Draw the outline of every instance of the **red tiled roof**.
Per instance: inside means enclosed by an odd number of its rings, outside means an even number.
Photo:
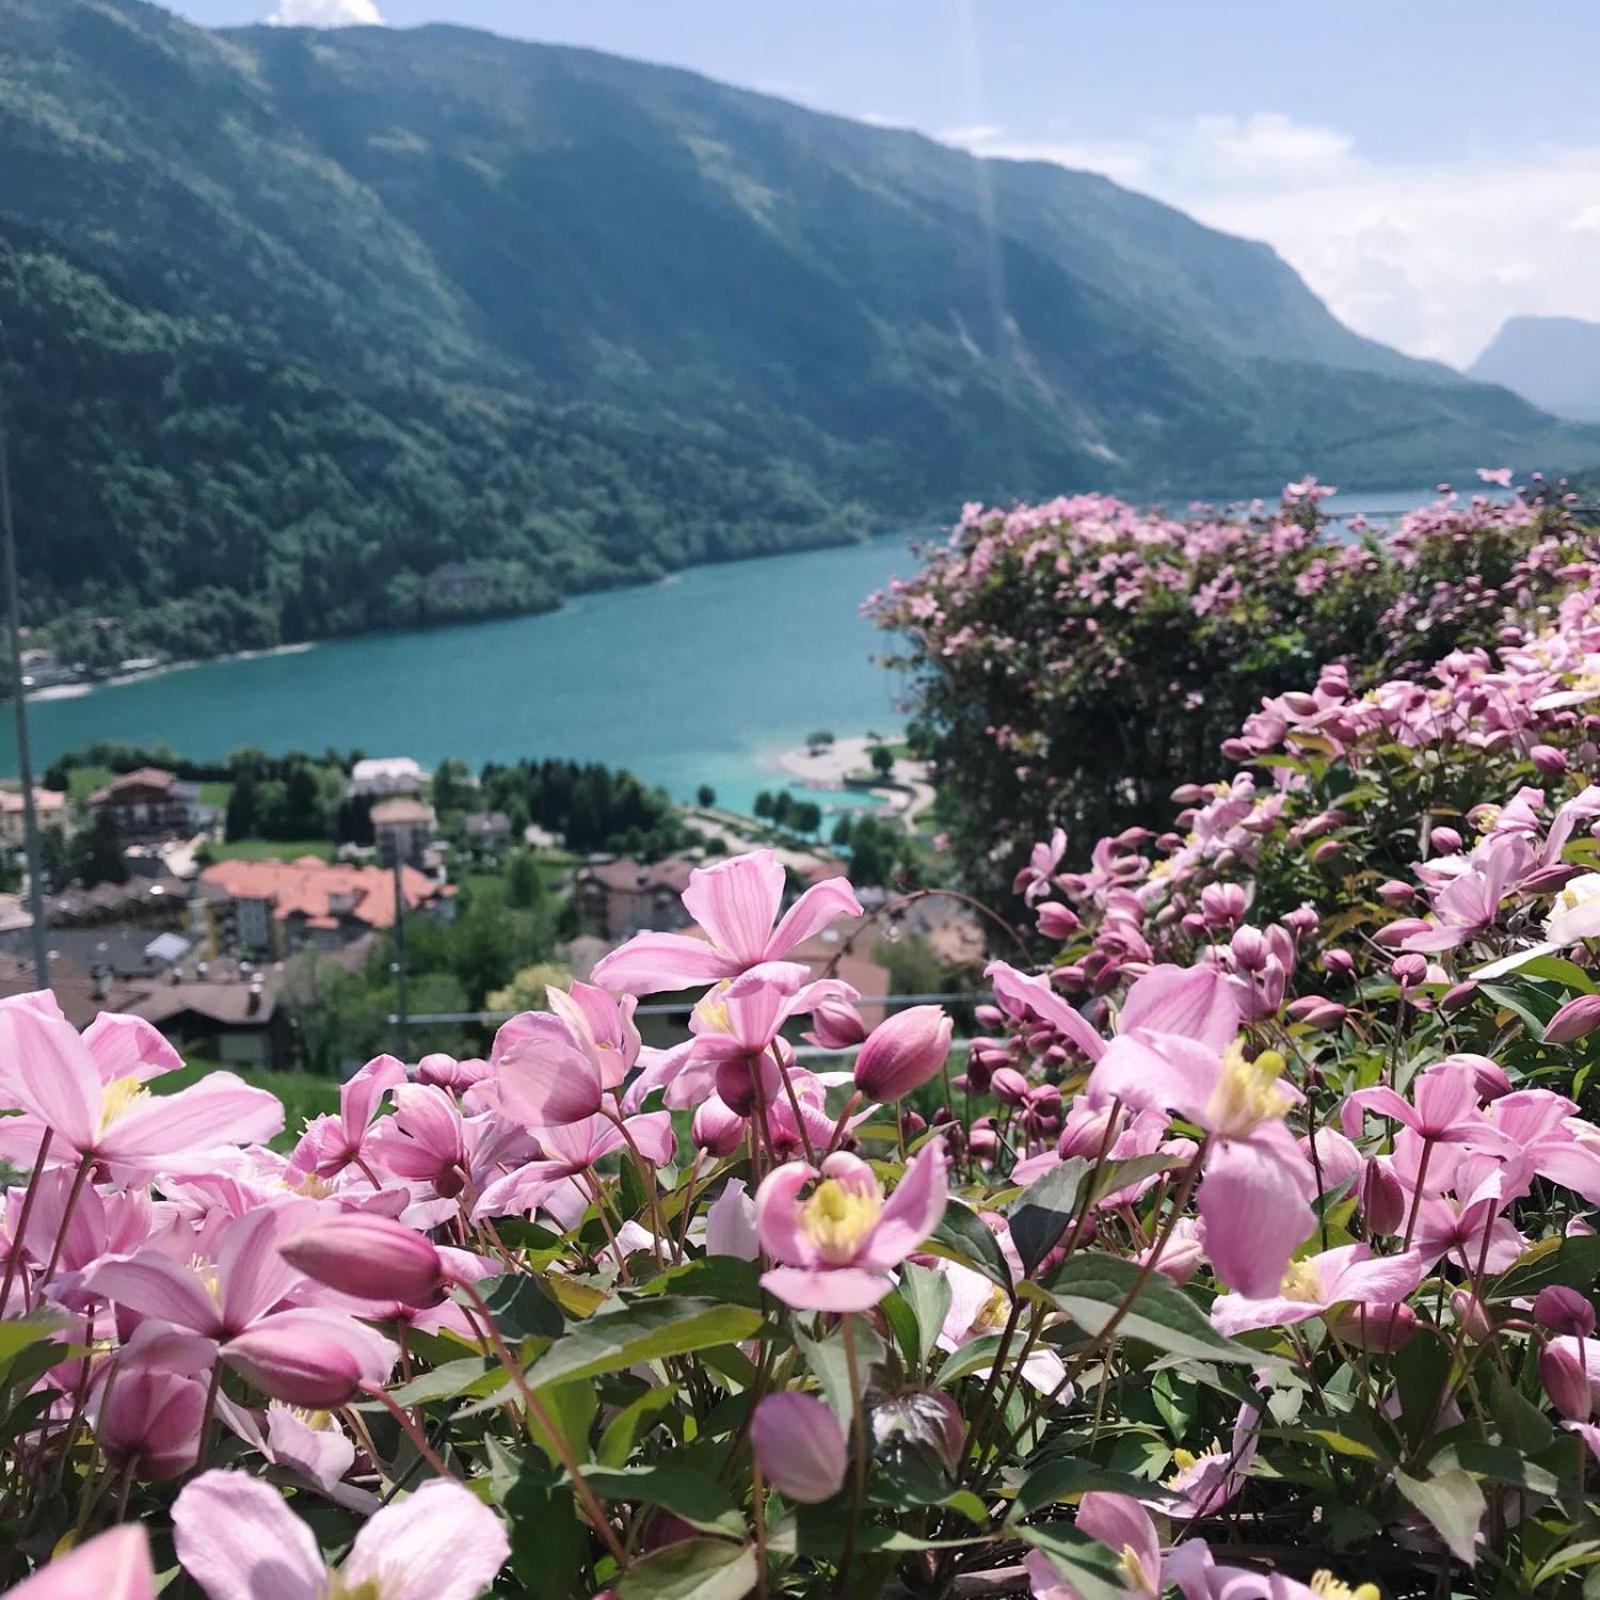
[[[163,792],[170,791],[177,781],[175,774],[167,770],[151,767],[144,767],[114,778],[110,784],[90,796],[89,805],[96,806],[117,798],[124,790],[152,788]]]
[[[62,792],[36,787],[34,791],[35,806],[38,811],[55,811],[63,809],[67,803],[67,795]],[[24,806],[24,799],[20,790],[0,789],[0,813],[22,813]]]
[[[231,899],[263,900],[272,904],[278,921],[301,915],[311,927],[336,928],[343,914],[376,929],[392,926],[395,912],[394,874],[387,868],[330,864],[311,856],[290,862],[233,860],[216,863],[202,872],[201,883]],[[424,874],[408,866],[402,868],[401,878],[407,909],[416,909],[449,893]],[[350,907],[342,913],[333,910],[336,898]]]
[[[651,865],[642,865],[635,861],[625,858],[583,869],[580,877],[596,882],[610,890],[641,892],[665,888],[680,894],[687,887],[693,864],[680,858],[672,857]]]

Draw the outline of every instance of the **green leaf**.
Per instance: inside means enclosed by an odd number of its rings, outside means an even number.
[[[1182,1158],[1158,1154],[1148,1154],[1105,1163],[1093,1187],[1091,1199],[1097,1202],[1107,1195],[1139,1184],[1150,1178],[1186,1165]]]
[[[1046,1463],[1030,1473],[1019,1488],[1007,1520],[1014,1522],[1050,1504],[1089,1492],[1111,1492],[1145,1500],[1167,1498],[1168,1491],[1144,1479],[1103,1467],[1083,1457],[1066,1457]]]
[[[935,1378],[935,1386],[942,1388],[978,1370],[993,1366],[998,1356],[1002,1340],[1000,1335],[985,1335],[968,1341],[947,1357]]]
[[[1215,1333],[1203,1311],[1170,1279],[1156,1271],[1144,1281],[1132,1306],[1116,1325],[1121,1337],[1141,1340],[1168,1354],[1220,1362],[1259,1364],[1272,1362],[1259,1351]],[[1097,1253],[1075,1254],[1056,1273],[1049,1286],[1056,1304],[1091,1335],[1098,1336],[1111,1322],[1139,1280],[1140,1268],[1128,1260]]]
[[[722,1256],[709,1256],[664,1270],[638,1286],[634,1297],[671,1293],[699,1297],[759,1309],[763,1303],[763,1293],[759,1284],[761,1269],[757,1262]]]
[[[1456,1558],[1471,1567],[1475,1560],[1475,1541],[1485,1506],[1484,1496],[1476,1480],[1463,1467],[1453,1467],[1421,1480],[1396,1469],[1393,1474],[1395,1485],[1410,1504],[1430,1522]]]
[[[750,1339],[764,1321],[759,1311],[696,1298],[642,1300],[613,1312],[600,1313],[583,1323],[571,1327],[529,1370],[528,1381],[537,1388],[570,1380],[592,1377],[648,1362]]]
[[[1531,1493],[1554,1498],[1559,1492],[1560,1484],[1555,1474],[1525,1457],[1518,1451],[1503,1445],[1495,1445],[1479,1441],[1467,1441],[1456,1445],[1450,1452],[1458,1465],[1477,1477],[1513,1486]]]
[[[390,1391],[390,1398],[405,1408],[468,1395],[476,1397],[488,1394],[506,1381],[503,1369],[497,1364],[489,1364],[478,1356],[451,1361],[419,1376]]]
[[[613,1585],[620,1600],[742,1600],[757,1583],[757,1562],[751,1547],[703,1537],[668,1545],[633,1563]]]
[[[797,1333],[796,1340],[804,1355],[808,1369],[817,1380],[829,1405],[844,1427],[849,1428],[854,1414],[844,1338],[848,1335],[854,1339],[859,1381],[864,1393],[869,1384],[871,1371],[884,1361],[885,1346],[863,1317],[850,1317],[842,1320],[840,1326],[821,1340]]]
[[[1554,1284],[1589,1292],[1600,1277],[1600,1234],[1584,1236],[1565,1236],[1537,1241],[1489,1287],[1486,1298],[1494,1301],[1536,1295],[1541,1288]]]
[[[914,1360],[919,1362],[927,1359],[935,1345],[949,1311],[951,1300],[950,1282],[944,1272],[909,1262],[903,1269],[899,1293],[913,1313],[918,1337],[918,1347]]]
[[[1026,1274],[1031,1275],[1044,1257],[1059,1241],[1071,1222],[1091,1163],[1081,1157],[1073,1157],[1048,1170],[1024,1191],[1008,1212],[1011,1239],[1018,1251]]]
[[[994,1235],[973,1210],[958,1200],[952,1199],[947,1202],[945,1214],[926,1248],[930,1251],[966,1265],[988,1277],[1010,1295],[1013,1291],[1010,1269]]]
[[[577,1516],[572,1489],[553,1471],[541,1453],[530,1450],[523,1455],[517,1480],[501,1500],[508,1518],[511,1547],[510,1566],[521,1592],[536,1600],[570,1600],[573,1595],[589,1592],[582,1579],[588,1565],[589,1535]]]
[[[565,1321],[558,1307],[536,1277],[528,1274],[507,1272],[485,1284],[478,1285],[478,1290],[494,1315],[496,1325],[508,1343],[514,1344],[527,1337],[557,1339],[564,1330]]]
[[[577,1379],[540,1388],[539,1398],[552,1423],[573,1454],[581,1461],[589,1456],[589,1430],[598,1409],[598,1399],[592,1382]],[[562,1455],[556,1443],[539,1420],[530,1414],[528,1424],[531,1434],[554,1466],[561,1464]]]
[[[1576,990],[1583,995],[1596,993],[1596,987],[1590,975],[1570,960],[1554,955],[1542,955],[1524,963],[1518,970],[1529,978],[1553,981],[1570,990]]]
[[[639,1440],[655,1423],[661,1413],[670,1409],[676,1400],[676,1391],[669,1386],[655,1386],[648,1389],[620,1411],[606,1427],[596,1454],[596,1459],[606,1466],[619,1467],[625,1463]]]
[[[662,1507],[703,1532],[741,1538],[746,1534],[745,1521],[727,1490],[700,1469],[670,1457],[664,1462],[613,1468],[587,1467],[584,1476],[597,1493],[608,1499],[641,1502]]]
[[[1022,1525],[1015,1530],[1019,1536],[1044,1554],[1055,1572],[1073,1589],[1080,1600],[1127,1600],[1128,1589],[1118,1556],[1105,1546],[1063,1521],[1040,1525]]]
[[[4,1378],[18,1356],[31,1347],[51,1338],[69,1325],[66,1319],[55,1317],[29,1317],[0,1322],[0,1381]]]

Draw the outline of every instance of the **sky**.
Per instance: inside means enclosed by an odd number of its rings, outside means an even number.
[[[1315,6],[1272,0],[168,0],[170,8],[202,24],[415,25],[436,20],[669,63],[851,118],[916,130],[984,155],[1049,160],[1098,172],[1180,207],[1208,224],[1273,244],[1347,324],[1410,353],[1467,365],[1510,314],[1567,314],[1600,320],[1600,105],[1593,70],[1600,53],[1600,4],[1578,0],[1347,0]]]

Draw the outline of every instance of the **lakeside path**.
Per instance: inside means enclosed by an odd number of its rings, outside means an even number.
[[[873,774],[869,752],[881,741],[861,736],[836,738],[831,744],[816,747],[800,746],[781,752],[776,762],[783,772],[818,790],[864,789],[880,798],[888,809],[910,827],[917,816],[934,804],[934,789],[928,778],[926,762],[898,756],[887,780],[872,783],[848,782],[853,774]]]

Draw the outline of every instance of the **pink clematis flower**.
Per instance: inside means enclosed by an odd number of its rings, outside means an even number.
[[[622,1129],[611,1119],[598,1115],[576,1122],[541,1130],[542,1156],[496,1178],[486,1186],[472,1214],[477,1218],[527,1214],[536,1208],[562,1202],[575,1205],[580,1216],[591,1197],[586,1189],[573,1181],[601,1159],[627,1146]],[[627,1133],[647,1161],[659,1164],[670,1160],[676,1146],[669,1112],[649,1112],[625,1119]]]
[[[199,1476],[178,1495],[172,1511],[176,1552],[181,1565],[212,1600],[327,1600],[328,1594],[381,1594],[383,1600],[477,1600],[509,1555],[509,1542],[499,1518],[472,1493],[453,1481],[431,1480],[405,1499],[382,1507],[363,1525],[338,1572],[330,1573],[310,1529],[288,1508],[277,1490],[240,1472],[211,1470]]]
[[[7,1593],[10,1600],[82,1600],[85,1595],[100,1600],[155,1600],[154,1574],[146,1532],[139,1526],[115,1527],[46,1565]]]
[[[735,976],[752,966],[778,960],[840,916],[860,917],[862,911],[851,885],[843,878],[827,879],[809,888],[779,920],[785,881],[785,871],[771,850],[761,850],[694,870],[681,900],[707,938],[703,939],[679,933],[643,932],[603,958],[594,969],[595,982],[614,993],[645,994],[680,989]]]
[[[1150,1600],[1158,1600],[1165,1587],[1161,1541],[1150,1511],[1129,1495],[1096,1491],[1082,1495],[1076,1519],[1076,1529],[1115,1551],[1130,1593]],[[1059,1576],[1041,1551],[1031,1551],[1024,1562],[1034,1600],[1080,1600],[1079,1590]]]
[[[125,1175],[152,1175],[175,1160],[229,1143],[271,1140],[283,1127],[283,1108],[275,1096],[247,1085],[231,1073],[215,1072],[174,1095],[153,1097],[136,1072],[109,1081],[89,1044],[66,1022],[26,1005],[0,1006],[0,1059],[7,1063],[7,1091],[22,1114],[0,1123],[0,1156],[31,1166],[46,1129],[54,1133],[51,1163],[93,1158]],[[125,1052],[111,1050],[102,1034],[102,1056],[121,1064]]]
[[[821,1171],[802,1162],[791,1162],[769,1173],[756,1194],[757,1227],[764,1248],[780,1265],[763,1274],[762,1285],[795,1309],[843,1312],[866,1310],[878,1303],[894,1286],[889,1273],[930,1236],[943,1216],[947,1197],[947,1163],[942,1139],[934,1139],[911,1160],[895,1193],[887,1202],[872,1167],[853,1155],[838,1151],[824,1159]],[[815,1179],[817,1187],[802,1201],[800,1192]]]
[[[340,1112],[319,1116],[308,1124],[290,1159],[291,1172],[331,1179],[350,1165],[362,1166],[368,1139],[376,1130],[371,1126],[373,1117],[386,1092],[406,1081],[405,1065],[392,1055],[381,1055],[366,1063],[340,1090]]]
[[[1424,1258],[1415,1251],[1378,1258],[1365,1243],[1338,1247],[1290,1264],[1276,1295],[1254,1300],[1238,1294],[1223,1294],[1213,1304],[1211,1316],[1214,1327],[1228,1337],[1252,1329],[1287,1326],[1323,1314],[1337,1304],[1356,1301],[1367,1307],[1369,1317],[1381,1317],[1384,1308],[1405,1299],[1419,1284],[1425,1270]]]

